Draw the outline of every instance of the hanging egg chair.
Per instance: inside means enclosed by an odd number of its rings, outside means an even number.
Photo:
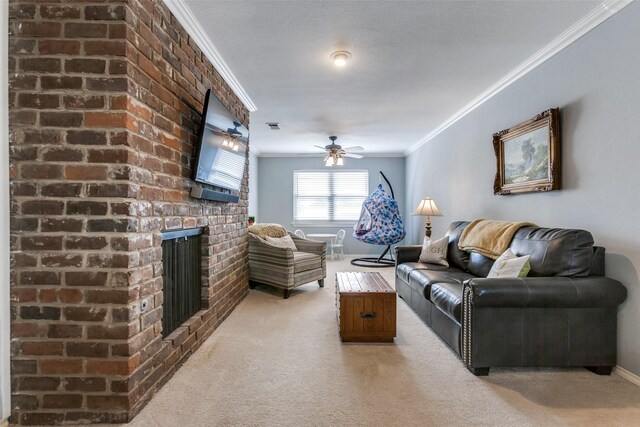
[[[385,180],[391,191],[391,196],[386,192],[380,183],[376,189],[363,203],[359,220],[354,226],[353,238],[368,244],[381,245],[387,246],[380,257],[357,258],[350,261],[352,265],[368,267],[390,267],[395,265],[395,261],[391,258],[384,257],[390,251],[391,245],[400,242],[406,235],[398,204],[394,198],[393,189],[384,174],[380,172],[381,177]]]

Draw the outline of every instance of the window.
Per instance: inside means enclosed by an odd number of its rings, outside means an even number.
[[[362,203],[369,194],[369,172],[365,170],[333,171],[314,171],[310,170],[302,171],[296,170],[294,174],[294,222],[301,223],[355,221],[359,218]]]

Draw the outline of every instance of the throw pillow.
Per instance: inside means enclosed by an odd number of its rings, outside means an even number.
[[[287,235],[286,236],[277,238],[267,236],[263,238],[270,244],[277,247],[284,248],[288,248],[294,251],[297,251],[297,248],[291,236]]]
[[[526,277],[530,269],[529,255],[518,257],[508,248],[494,263],[487,277],[488,278],[511,278]]]
[[[445,266],[448,267],[449,265],[447,261],[447,251],[449,240],[447,236],[435,241],[425,236],[419,260],[421,262]]]

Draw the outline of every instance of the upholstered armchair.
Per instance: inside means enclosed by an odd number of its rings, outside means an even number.
[[[295,244],[296,250],[275,245],[268,242],[266,237],[252,233],[250,227],[249,234],[249,284],[252,289],[258,283],[266,284],[284,289],[284,299],[289,297],[291,289],[317,280],[320,287],[324,287],[324,279],[326,275],[326,242],[322,242],[304,239],[292,233],[283,232],[289,235]]]

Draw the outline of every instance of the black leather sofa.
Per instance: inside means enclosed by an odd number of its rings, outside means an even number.
[[[399,295],[461,358],[469,370],[476,375],[488,375],[490,367],[569,367],[582,366],[600,375],[608,375],[616,364],[617,311],[627,294],[626,288],[619,282],[604,276],[604,248],[594,246],[591,233],[581,230],[526,227],[518,230],[510,243],[511,250],[518,256],[530,255],[531,270],[526,278],[486,278],[494,261],[478,253],[468,253],[458,248],[458,239],[469,222],[453,222],[447,232],[449,239],[447,258],[449,267],[418,262],[421,246],[398,246],[396,250],[396,289]]]

